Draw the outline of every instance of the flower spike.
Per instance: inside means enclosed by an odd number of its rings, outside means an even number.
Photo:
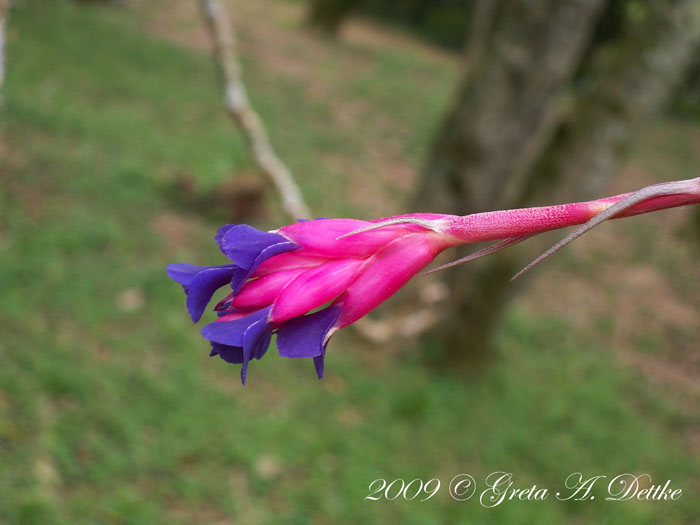
[[[592,201],[542,207],[495,211],[461,216],[422,213],[390,217],[371,222],[349,219],[320,219],[287,225],[272,232],[262,232],[246,225],[224,225],[215,238],[221,250],[233,262],[222,266],[197,266],[179,263],[167,266],[169,276],[182,286],[187,296],[187,307],[194,322],[198,321],[216,291],[228,284],[228,294],[217,302],[215,309],[219,319],[201,329],[203,337],[210,341],[212,357],[217,355],[226,362],[241,364],[241,380],[245,384],[249,362],[264,356],[273,334],[277,334],[277,344],[280,355],[292,358],[312,358],[319,378],[323,375],[326,346],[334,333],[358,320],[391,296],[414,276],[430,273],[476,259],[521,242],[538,233],[569,226],[583,225],[525,267],[516,278],[584,233],[604,221],[672,207],[700,203],[700,177],[692,180],[664,183],[644,188],[636,192]],[[438,254],[448,248],[483,241],[497,241],[465,257],[430,270],[422,271]]]

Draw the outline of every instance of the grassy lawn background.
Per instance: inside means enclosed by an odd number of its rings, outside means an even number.
[[[492,367],[470,379],[431,370],[420,360],[420,349],[386,352],[346,330],[330,343],[325,379],[317,382],[311,361],[290,361],[274,352],[250,367],[247,388],[240,387],[238,368],[208,357],[207,345],[187,318],[181,289],[165,277],[164,266],[174,260],[211,265],[223,260],[211,239],[221,220],[189,211],[170,196],[179,176],[192,177],[200,193],[253,170],[242,141],[221,110],[213,65],[204,51],[164,39],[150,24],[159,16],[158,3],[120,8],[80,7],[68,2],[36,1],[17,4],[12,11],[5,104],[0,113],[0,519],[9,523],[445,523],[458,521],[482,523],[689,523],[698,521],[697,391],[661,385],[622,359],[614,344],[630,340],[604,304],[582,323],[571,295],[565,306],[541,300],[546,291],[565,290],[568,275],[605,265],[615,256],[629,263],[651,260],[655,277],[685,310],[697,314],[699,296],[693,248],[678,248],[671,233],[658,242],[673,249],[650,255],[647,246],[668,232],[649,219],[628,227],[622,255],[573,250],[551,266],[553,279],[514,305],[506,319]],[[329,44],[302,33],[291,17],[300,13],[295,6],[267,1],[240,10],[242,49],[253,100],[265,118],[280,153],[296,174],[318,215],[371,217],[399,211],[458,76],[454,61],[417,46],[389,46],[407,37],[387,36],[372,25],[353,26],[348,40]],[[511,502],[494,509],[481,508],[475,498],[461,504],[448,498],[446,486],[430,501],[364,501],[369,483],[376,478],[440,478],[444,486],[455,473],[470,472],[483,487],[483,477],[496,470],[513,472],[517,488],[536,485],[558,491],[569,474],[581,470],[586,476],[646,473],[685,491],[676,502],[603,502],[602,485],[594,502]],[[664,171],[664,179],[691,177],[699,143],[696,123],[665,121],[649,132],[645,143],[662,144],[659,154],[640,147],[635,170]],[[666,339],[662,329],[637,330],[631,351],[669,359],[691,351],[698,334],[690,323]],[[284,220],[270,195],[267,215],[256,226],[269,229]],[[266,26],[285,37],[259,47]]]

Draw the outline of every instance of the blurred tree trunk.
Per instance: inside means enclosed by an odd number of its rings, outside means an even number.
[[[359,0],[311,0],[308,13],[308,22],[310,26],[323,32],[329,35],[336,35],[342,23],[347,15],[359,4]]]
[[[488,42],[464,79],[455,104],[439,132],[424,173],[418,201],[420,209],[458,214],[584,199],[593,195],[616,169],[635,130],[660,107],[688,61],[700,31],[700,3],[693,0],[660,0],[649,4],[628,3],[637,10],[627,17],[617,36],[592,51],[589,46],[603,1],[516,0],[500,4]],[[512,251],[453,269],[447,275],[452,293],[449,313],[431,335],[444,345],[448,362],[469,365],[484,359],[504,308],[525,282],[509,283],[509,279],[527,260]],[[583,50],[589,49],[583,64]]]
[[[466,67],[469,68],[478,58],[482,56],[485,43],[491,30],[494,14],[498,4],[498,0],[477,0],[474,9],[470,28],[467,35],[467,44],[465,49],[466,59]]]

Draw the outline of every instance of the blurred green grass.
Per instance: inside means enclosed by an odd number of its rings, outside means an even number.
[[[620,364],[609,347],[571,335],[567,320],[517,308],[509,314],[499,341],[496,363],[480,376],[466,379],[428,369],[415,353],[389,355],[345,332],[331,342],[324,381],[316,381],[311,362],[282,360],[274,352],[250,368],[248,387],[240,387],[237,368],[207,357],[207,346],[187,319],[182,291],[165,277],[164,265],[177,260],[210,265],[221,259],[211,241],[216,224],[177,209],[165,195],[177,172],[191,173],[207,188],[251,166],[243,143],[221,111],[212,63],[205,56],[144,35],[128,10],[78,7],[70,3],[41,1],[17,4],[12,14],[8,80],[0,123],[3,156],[0,161],[0,273],[3,293],[0,305],[0,521],[11,523],[359,523],[451,523],[459,520],[481,523],[690,523],[697,520],[697,463],[686,440],[694,419]],[[331,109],[294,83],[250,64],[247,70],[256,103],[267,120],[283,155],[298,174],[314,208],[324,214],[368,213],[343,203],[347,184],[340,163],[336,173],[319,174],[313,152],[360,155],[368,139],[328,125]],[[405,120],[409,158],[417,163],[451,87],[455,73],[415,57],[410,51],[392,50],[372,58],[372,65],[346,82],[338,67],[322,71],[352,95]],[[483,477],[496,470],[513,471],[518,488],[535,484],[557,491],[572,471],[590,475],[649,472],[658,483],[669,479],[686,493],[678,502],[603,502],[599,491],[595,502],[511,502],[494,509],[481,508],[475,498],[462,504],[448,499],[445,485],[456,473],[471,473],[483,489]],[[369,483],[377,478],[430,479],[440,477],[444,488],[430,501],[364,501]],[[412,67],[436,74],[430,97],[405,82]]]

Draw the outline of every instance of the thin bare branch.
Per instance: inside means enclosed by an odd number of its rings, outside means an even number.
[[[248,100],[236,47],[235,37],[228,13],[223,3],[219,0],[201,0],[202,9],[214,43],[224,87],[225,106],[230,115],[240,128],[250,143],[254,156],[260,168],[276,187],[282,199],[283,208],[293,220],[304,218],[311,218],[311,213],[291,172],[276,154],[270,142],[267,132],[261,119]]]

